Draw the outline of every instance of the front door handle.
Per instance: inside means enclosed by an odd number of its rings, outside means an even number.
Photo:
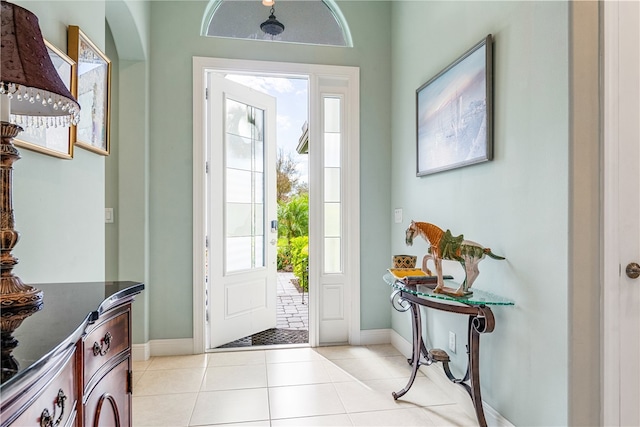
[[[636,278],[640,277],[640,265],[637,263],[629,263],[627,266],[625,271],[628,277],[632,279],[636,279]]]

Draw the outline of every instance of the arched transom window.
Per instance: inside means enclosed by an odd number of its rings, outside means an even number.
[[[229,38],[250,39],[323,45],[344,46],[353,47],[350,33],[346,21],[336,4],[331,0],[276,0],[272,6],[266,6],[259,0],[213,0],[208,6],[203,20],[202,35]],[[273,17],[285,28],[278,34],[274,35],[261,29],[261,24]]]

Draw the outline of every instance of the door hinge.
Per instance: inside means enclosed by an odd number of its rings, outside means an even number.
[[[133,373],[130,369],[128,372],[127,370],[127,394],[132,394],[133,390]]]
[[[205,88],[205,99],[208,100],[209,98],[209,92],[208,88]]]
[[[206,162],[205,163],[205,173],[208,174],[209,172],[209,165],[208,161]]]
[[[205,292],[205,322],[208,323],[209,321],[209,313],[208,294],[208,289],[206,289]]]
[[[205,236],[205,246],[208,250],[209,246],[209,240],[208,236]]]

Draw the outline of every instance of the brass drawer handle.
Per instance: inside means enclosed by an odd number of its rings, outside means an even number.
[[[64,414],[64,403],[67,398],[62,389],[59,389],[57,397],[54,406],[53,411],[53,415],[50,415],[49,411],[46,408],[42,411],[40,419],[40,427],[54,427],[58,426],[61,422]],[[62,408],[58,418],[54,421],[56,413],[56,406]]]
[[[93,352],[94,356],[105,356],[109,350],[112,339],[112,335],[108,332],[107,332],[102,340],[102,344],[97,343],[99,342],[94,342],[93,347]]]

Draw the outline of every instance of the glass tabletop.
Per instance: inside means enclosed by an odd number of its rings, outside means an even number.
[[[453,296],[441,293],[434,293],[432,288],[424,284],[412,285],[407,285],[397,279],[391,273],[387,273],[382,277],[386,283],[393,288],[421,297],[445,300],[457,302],[469,305],[515,305],[513,301],[480,289],[472,288],[473,294],[468,296],[460,297]],[[456,289],[459,287],[459,283],[449,280],[445,280],[445,286]]]

